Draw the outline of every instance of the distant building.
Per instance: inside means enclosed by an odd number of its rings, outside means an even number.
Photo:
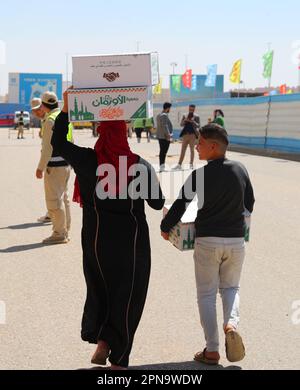
[[[40,98],[43,93],[47,91],[51,91],[56,93],[60,101],[62,98],[62,74],[43,74],[21,73],[9,73],[9,85],[8,102],[11,103],[28,105],[33,98]]]

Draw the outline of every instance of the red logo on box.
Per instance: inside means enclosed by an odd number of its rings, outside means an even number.
[[[118,108],[114,108],[110,107],[110,108],[101,109],[100,112],[100,118],[111,120],[115,120],[120,118],[120,117],[124,116],[124,110],[119,107]]]

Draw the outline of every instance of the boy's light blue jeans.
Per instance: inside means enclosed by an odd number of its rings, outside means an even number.
[[[245,243],[243,238],[227,238],[210,237],[206,238],[196,238],[194,257],[198,300],[201,323],[204,331],[208,352],[219,351],[219,337],[217,319],[216,300],[219,289],[222,298],[224,319],[224,326],[230,325],[236,329],[239,323],[239,305],[240,301],[239,294],[241,273],[245,257]]]

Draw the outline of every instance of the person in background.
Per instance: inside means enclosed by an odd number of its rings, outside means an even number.
[[[31,102],[31,107],[32,113],[36,118],[40,120],[41,127],[39,132],[39,136],[42,140],[43,135],[43,131],[45,116],[45,112],[41,109],[42,104],[42,100],[39,98],[34,98]],[[38,222],[43,223],[50,223],[51,221],[50,215],[47,211],[46,214],[38,219]]]
[[[136,134],[138,144],[139,143],[141,143],[142,133],[143,132],[145,128],[144,127],[144,119],[138,118],[140,119],[135,119],[134,124],[134,130]]]
[[[193,169],[195,153],[196,140],[199,136],[200,122],[200,117],[195,114],[196,105],[189,105],[189,113],[187,116],[183,116],[181,123],[181,127],[184,127],[179,137],[182,138],[182,146],[180,158],[178,165],[173,170],[181,170],[182,166],[188,146],[190,147],[190,154],[191,152],[190,161],[190,169]]]
[[[151,132],[154,126],[154,119],[152,118],[149,118],[145,119],[144,123],[144,127],[146,132],[147,142],[150,143],[151,141]]]
[[[245,238],[246,228],[245,213],[247,209],[252,214],[255,200],[251,183],[247,170],[241,163],[226,159],[226,153],[229,143],[227,131],[220,126],[213,123],[200,129],[200,141],[197,149],[200,160],[207,160],[208,164],[192,173],[183,187],[178,198],[161,224],[162,237],[168,241],[171,229],[180,221],[189,204],[197,194],[199,202],[203,201],[195,222],[196,236],[194,256],[200,318],[206,341],[206,348],[195,355],[195,361],[210,365],[217,365],[220,359],[219,350],[219,339],[216,306],[217,293],[219,288],[223,303],[224,327],[227,359],[231,362],[241,361],[245,355],[245,348],[241,337],[237,330],[240,319],[239,307],[240,303],[239,291],[241,274],[245,256]]]
[[[68,184],[70,176],[70,165],[58,152],[51,144],[51,140],[53,132],[53,127],[56,119],[60,112],[58,105],[58,99],[55,93],[49,91],[44,93],[42,97],[42,103],[41,108],[45,114],[45,118],[43,127],[41,156],[36,173],[37,179],[44,179],[46,204],[53,226],[53,234],[42,242],[47,245],[58,244],[65,244],[69,242],[69,232],[71,220],[70,213],[70,204],[68,195]],[[69,126],[66,138],[73,139]],[[65,198],[67,195],[67,202]]]
[[[94,138],[98,138],[99,134],[97,133],[97,129],[99,125],[99,123],[97,122],[93,122],[92,125],[92,134]]]
[[[18,130],[18,134],[17,139],[24,139],[24,113],[25,112],[21,111],[20,116],[19,115],[17,124]]]
[[[40,120],[41,127],[39,132],[39,136],[42,140],[43,136],[44,130],[45,115],[46,115],[42,108],[42,100],[39,98],[35,98],[31,101],[31,105],[32,113],[36,118]],[[67,230],[70,231],[71,225],[71,219],[70,204],[68,192],[67,190],[64,194],[64,201],[66,213],[66,216]],[[37,221],[41,223],[48,223],[52,221],[48,212],[46,212],[46,214],[38,219]],[[71,123],[69,126],[68,138],[70,142],[73,142],[73,126]]]
[[[211,122],[217,124],[222,127],[225,128],[225,124],[224,117],[225,117],[223,111],[219,109],[218,109],[214,111],[214,120]]]
[[[128,138],[132,139],[130,138],[132,138],[133,128],[133,122],[129,120],[127,121],[126,122],[127,130],[127,134]]]
[[[173,133],[173,126],[169,118],[169,114],[172,106],[172,104],[168,102],[164,104],[162,113],[157,116],[157,138],[159,142],[160,148],[160,153],[159,157],[160,163],[160,172],[165,171],[165,163],[167,154],[170,146]]]

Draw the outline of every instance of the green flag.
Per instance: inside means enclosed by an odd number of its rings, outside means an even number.
[[[269,51],[263,56],[264,68],[263,77],[266,79],[271,79],[272,75],[273,61],[274,55],[274,51]]]
[[[178,75],[172,75],[171,77],[171,81],[172,89],[177,92],[180,93],[181,89],[181,82],[182,76]]]

